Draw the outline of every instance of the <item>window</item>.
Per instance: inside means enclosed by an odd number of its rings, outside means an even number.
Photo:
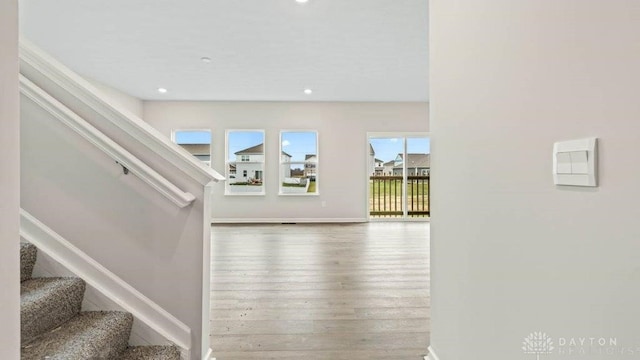
[[[211,166],[211,130],[205,129],[196,129],[192,130],[172,130],[172,141],[179,145],[200,160],[209,166]]]
[[[226,164],[225,168],[227,177],[226,190],[226,195],[264,195],[264,183],[265,147],[264,142],[265,138],[263,130],[228,130],[226,133]]]
[[[316,131],[282,131],[280,138],[280,195],[318,195],[318,144]]]

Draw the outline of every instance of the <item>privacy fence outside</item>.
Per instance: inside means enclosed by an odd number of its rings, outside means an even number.
[[[403,176],[371,176],[369,183],[369,213],[372,218],[385,218],[402,217],[405,213],[403,206],[403,190],[404,180]],[[406,204],[407,216],[413,218],[430,216],[430,176],[413,176],[407,176]]]

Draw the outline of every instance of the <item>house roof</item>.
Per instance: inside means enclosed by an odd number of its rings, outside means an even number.
[[[208,144],[179,144],[180,146],[190,152],[191,154],[196,155],[209,155],[210,153],[210,145]]]
[[[246,149],[244,149],[234,153],[236,155],[238,155],[260,154],[260,155],[264,154],[264,144],[262,143]],[[291,157],[292,156],[282,150],[282,154],[286,156]]]
[[[264,144],[262,143],[257,145],[238,151],[233,154],[237,155],[254,154],[264,154]]]
[[[406,161],[408,167],[430,168],[430,154],[424,154],[408,153]],[[394,167],[394,169],[401,168],[403,167],[402,163],[401,163]],[[402,154],[398,154],[402,158]]]
[[[307,160],[311,158],[316,157],[316,154],[308,154],[306,155],[305,156],[305,160]]]

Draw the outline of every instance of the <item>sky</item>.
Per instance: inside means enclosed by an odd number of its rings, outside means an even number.
[[[304,161],[307,154],[316,154],[317,137],[315,132],[282,132],[281,137],[283,151],[292,156],[291,161]],[[264,133],[260,131],[230,131],[228,134],[228,151],[229,161],[236,161],[235,152],[260,144],[264,142]]]
[[[208,130],[179,130],[174,133],[175,142],[178,144],[211,144],[211,132]]]
[[[387,162],[395,159],[399,153],[403,153],[403,138],[370,138],[370,143],[374,149],[375,153],[375,158]],[[419,153],[426,154],[430,153],[430,139],[426,137],[420,138],[407,138],[407,153]]]
[[[307,154],[315,154],[317,147],[317,133],[312,131],[306,131],[302,132],[281,132],[282,150],[293,156],[291,161],[304,161]],[[257,145],[264,142],[264,131],[230,131],[228,134],[228,151],[229,161],[235,161],[235,152]],[[375,158],[382,160],[385,162],[395,159],[398,154],[403,152],[403,138],[371,138],[369,143],[373,146],[375,153]],[[176,143],[201,144],[211,143],[211,134],[209,130],[201,131],[199,130],[195,131],[189,130],[187,131],[175,131],[175,137]],[[407,138],[407,149],[408,153],[430,153],[430,138],[422,137],[424,138]]]
[[[305,156],[317,153],[317,132],[282,132],[281,134],[282,150],[292,156],[291,161],[305,161]]]

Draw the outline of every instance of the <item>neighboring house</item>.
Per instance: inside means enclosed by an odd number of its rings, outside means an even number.
[[[317,156],[314,154],[307,154],[305,156],[304,173],[304,177],[307,177],[311,179],[311,180],[315,180],[316,176]]]
[[[384,175],[384,161],[376,158],[374,160],[374,170],[373,175],[377,176],[381,176]]]
[[[395,160],[392,160],[383,164],[382,169],[382,174],[380,175],[387,176],[392,176],[394,172],[394,168],[396,165],[396,164]]]
[[[231,182],[235,182],[237,171],[236,165],[234,164],[229,164],[229,170],[228,177],[229,177],[228,181]]]
[[[409,153],[407,156],[407,176],[416,176],[418,175],[425,176],[430,174],[430,154],[424,154]],[[403,163],[404,163],[403,154],[399,154],[394,161],[395,164],[393,168],[393,175],[397,176],[401,176],[403,171],[404,166]]]
[[[254,146],[234,153],[236,157],[235,166],[235,180],[230,175],[229,183],[244,183],[252,181],[256,181],[260,182],[263,180],[264,158],[264,144],[259,144]],[[232,169],[230,163],[230,174]]]
[[[210,166],[210,144],[189,144],[183,143],[179,145],[197,158],[205,163]]]
[[[285,164],[281,166],[281,175],[280,179],[284,179],[294,177],[290,164],[292,156],[286,152],[282,151],[280,155],[280,160],[281,164]]]
[[[368,165],[369,167],[368,172],[370,175],[374,175],[375,173],[376,159],[375,158],[375,151],[370,142],[369,144],[370,149],[369,152],[369,158]]]

